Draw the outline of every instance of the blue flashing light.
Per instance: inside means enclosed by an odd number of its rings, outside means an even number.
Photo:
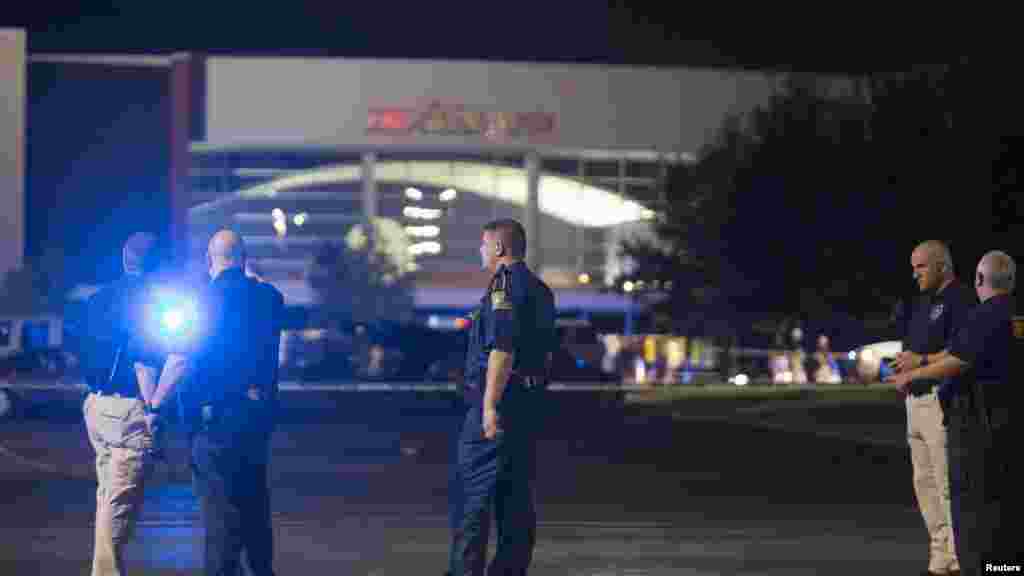
[[[181,343],[190,340],[195,334],[198,322],[196,305],[194,301],[188,294],[164,289],[153,294],[147,319],[147,328],[151,336],[166,344]]]

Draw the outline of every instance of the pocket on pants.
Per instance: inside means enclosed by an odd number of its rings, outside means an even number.
[[[136,401],[115,399],[94,402],[92,409],[92,418],[98,434],[103,441],[110,446],[138,450],[143,450],[153,445],[141,405]]]

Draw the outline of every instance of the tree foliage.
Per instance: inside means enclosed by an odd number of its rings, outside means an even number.
[[[1013,132],[973,99],[979,77],[965,63],[951,66],[920,67],[909,72],[833,80],[809,75],[793,75],[769,104],[746,116],[729,118],[693,165],[675,167],[669,174],[667,201],[654,227],[660,245],[628,244],[622,248],[637,264],[635,277],[655,285],[671,282],[671,298],[662,309],[674,329],[689,329],[694,316],[821,314],[843,311],[862,317],[887,314],[896,300],[910,289],[909,255],[915,243],[931,237],[948,241],[960,271],[970,271],[983,251],[998,247],[1012,251],[1006,209],[1021,213],[1020,195],[1007,192],[1015,183],[1015,163],[1006,160],[1006,132]]]
[[[359,227],[351,231],[345,244],[325,244],[320,247],[307,274],[307,282],[319,300],[323,323],[346,332],[354,325],[399,324],[409,322],[413,311],[412,284],[406,262],[396,257],[395,239],[387,226],[378,224],[374,238],[364,234]]]
[[[63,272],[63,254],[61,250],[51,248],[38,260],[29,260],[21,267],[7,271],[3,278],[2,293],[0,297],[0,311],[7,314],[26,314],[57,313],[61,311],[66,284]]]

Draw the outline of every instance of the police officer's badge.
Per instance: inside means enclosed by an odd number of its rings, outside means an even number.
[[[944,310],[944,304],[938,304],[933,306],[930,313],[930,319],[935,322],[942,314]]]

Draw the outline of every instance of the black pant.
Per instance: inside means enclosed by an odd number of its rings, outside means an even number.
[[[454,425],[449,456],[449,476],[448,480],[449,500],[448,504],[449,520],[449,526],[451,537],[449,552],[449,567],[446,574],[450,576],[458,542],[457,535],[462,521],[463,513],[462,478],[459,463],[459,454],[461,443],[461,432],[465,420],[466,408],[463,404],[460,408],[457,421]]]
[[[543,393],[508,389],[499,409],[503,433],[492,441],[484,437],[482,427],[482,403],[478,400],[470,404],[459,439],[458,464],[454,478],[459,484],[460,496],[452,512],[459,516],[453,537],[451,573],[455,576],[483,576],[485,567],[490,525],[490,514],[493,507],[498,534],[496,553],[487,573],[492,576],[525,576],[532,559],[537,521],[534,494],[536,471],[536,446],[537,428],[541,420],[535,396]]]
[[[204,555],[205,573],[210,576],[235,576],[241,572],[241,553],[244,549],[250,573],[259,576],[273,576],[273,542],[268,481],[269,429],[258,408],[244,409],[219,416],[194,435],[192,445],[192,466],[195,489],[200,502],[203,523],[206,531]]]
[[[1017,524],[1021,519],[1021,492],[1024,488],[1021,483],[1019,445],[1016,435],[1010,429],[994,430],[986,429],[980,422],[961,419],[948,428],[948,440],[953,528],[959,562],[964,575],[985,575],[985,564],[1021,564],[1021,541],[1016,532]]]

